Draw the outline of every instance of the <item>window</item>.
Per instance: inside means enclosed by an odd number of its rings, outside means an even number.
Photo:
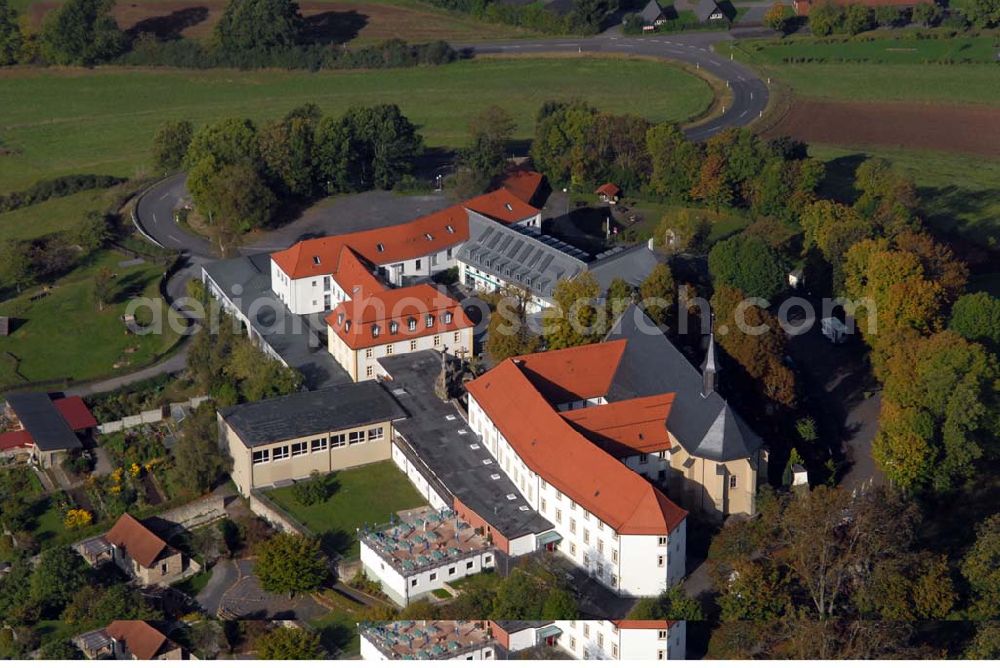
[[[618,657],[618,645],[615,643],[611,643],[611,650],[612,658],[617,659]]]
[[[411,586],[417,586],[417,582],[418,582],[417,578],[412,578],[411,581]]]
[[[584,528],[583,533],[583,538],[584,544],[589,545],[590,538],[590,534],[588,529]]]
[[[432,572],[432,573],[429,574],[429,581],[435,581],[437,578],[437,573]]]
[[[603,650],[604,643],[604,639],[603,634],[599,632],[597,635],[597,643],[599,648]]]
[[[318,281],[314,280],[311,282],[311,286],[313,287],[317,287],[317,282]]]
[[[662,555],[658,555],[657,558],[657,566],[662,568],[665,564],[665,557]]]
[[[375,324],[374,323],[371,327],[371,331],[372,335],[373,338],[377,338],[379,336],[381,329],[379,325]]]
[[[618,564],[618,552],[615,548],[613,551],[612,549],[612,563]]]
[[[485,659],[489,659],[492,657],[492,653],[493,653],[491,649],[485,649],[483,655]]]
[[[610,583],[613,588],[617,588],[618,586],[618,580],[617,576],[613,575],[611,575]]]
[[[384,252],[384,245],[381,243],[377,243],[376,248],[379,253]]]
[[[577,505],[576,504],[575,502],[571,500],[570,506],[571,508],[571,510],[576,510]]]
[[[661,640],[666,640],[667,638],[667,631],[665,630],[659,630],[658,633],[658,639]]]
[[[417,340],[411,340],[409,345],[410,349],[410,351],[416,351],[418,346],[418,344]]]
[[[556,493],[556,499],[558,500],[562,500],[562,496],[561,492],[557,490]]]
[[[448,574],[450,575],[454,575],[456,572],[456,567],[453,566],[448,569]]]
[[[422,265],[422,261],[420,259],[416,259],[415,262],[415,269],[419,271],[420,270]]]
[[[289,445],[283,445],[272,449],[272,460],[275,461],[281,460],[289,457]]]
[[[640,454],[639,457],[639,462],[640,464],[644,464],[648,462],[648,455],[646,454]]]
[[[570,646],[571,650],[575,650],[576,648],[576,641],[575,637],[571,637],[570,640]]]
[[[304,441],[299,443],[293,443],[291,447],[291,453],[293,457],[298,456],[304,455],[308,453],[308,445]]]
[[[453,336],[453,340],[455,343],[459,343],[461,339],[461,333],[459,332],[455,332]]]
[[[417,322],[415,318],[409,318],[407,322],[408,330],[411,331],[415,331]]]
[[[329,291],[331,288],[331,283],[330,276],[324,276],[323,279],[323,287],[324,291]]]
[[[348,444],[353,445],[363,443],[365,439],[365,433],[362,431],[355,431],[349,432],[348,439]]]
[[[488,565],[492,563],[492,555],[485,555],[483,558],[483,563],[484,565]]]
[[[474,564],[474,562],[472,561],[467,561],[466,564],[466,569],[472,569]]]
[[[433,344],[436,348],[436,346],[440,346],[441,342],[441,338],[439,335],[435,335],[433,339]]]
[[[373,349],[369,348],[365,350],[365,359],[369,359],[373,357]]]
[[[575,544],[571,543],[570,542],[569,548],[570,554],[573,556],[577,555],[576,554],[576,548]]]
[[[583,635],[586,639],[590,637],[590,629],[589,624],[584,623],[583,628]]]
[[[444,324],[451,324],[453,318],[452,313],[448,312],[447,312],[443,314],[443,318]]]
[[[314,265],[319,265],[321,262],[320,257],[318,256],[313,256],[313,261]]]
[[[663,650],[658,650],[657,655],[657,659],[662,661],[666,659],[666,652]]]
[[[557,523],[561,523],[562,521],[562,514],[560,509],[556,509],[556,519]]]
[[[389,323],[389,328],[390,334],[396,334],[398,331],[398,323],[394,321],[393,321]]]
[[[366,378],[370,378],[373,377],[373,367],[371,366],[366,366],[365,374]]]
[[[386,347],[386,355],[392,355],[393,353],[393,345],[391,344],[387,344]]]
[[[735,489],[737,486],[737,477],[735,476],[730,476],[729,483],[730,490],[731,489]]]
[[[589,511],[585,510],[584,511],[584,518],[585,520],[589,520],[590,519],[590,515]]]
[[[327,449],[327,440],[325,437],[320,439],[313,439],[311,442],[311,448],[312,452],[322,451]]]
[[[429,328],[433,326],[434,324],[434,316],[432,315],[427,315],[425,319],[425,326]]]
[[[377,427],[368,430],[368,434],[367,436],[368,440],[380,440],[384,437],[384,432],[383,427]]]
[[[545,499],[541,500],[540,508],[542,513],[545,513],[547,509],[547,504]]]
[[[163,562],[162,564],[161,562],[161,575],[163,575],[167,574],[168,567],[168,563],[167,562]]]
[[[572,518],[570,520],[570,532],[574,534],[576,533],[576,520]]]
[[[602,539],[598,539],[597,542],[597,549],[599,553],[603,555],[604,549],[604,544]]]
[[[658,546],[666,546],[667,544],[667,537],[665,536],[659,536],[658,539]]]
[[[330,440],[330,444],[331,448],[342,447],[346,445],[346,434],[338,434],[331,436]]]
[[[252,452],[252,462],[254,465],[258,464],[267,463],[270,458],[270,450],[260,450]]]

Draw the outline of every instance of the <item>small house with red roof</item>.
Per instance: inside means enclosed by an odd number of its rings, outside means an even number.
[[[185,571],[188,566],[182,553],[169,544],[145,523],[125,512],[105,535],[81,542],[76,548],[86,561],[94,567],[110,560],[129,577],[141,586],[167,585],[200,569],[196,563],[190,562],[190,573]]]
[[[94,660],[102,659],[139,661],[162,660],[183,660],[189,657],[182,647],[168,638],[151,623],[140,620],[116,620],[104,628],[87,632],[73,638],[74,643],[87,659]]]
[[[372,379],[383,374],[378,358],[424,350],[447,350],[456,355],[472,354],[473,348],[473,324],[458,302],[426,283],[409,287],[375,292],[359,291],[354,298],[340,303],[327,317],[329,351],[355,382]]]
[[[597,194],[600,201],[608,203],[617,203],[622,194],[621,189],[615,184],[609,182],[602,185],[596,189],[595,194]]]
[[[29,460],[44,468],[50,467],[68,453],[83,448],[81,438],[90,434],[97,425],[96,420],[80,397],[53,398],[45,392],[28,393],[8,395],[3,411],[4,430],[0,435],[0,457]]]

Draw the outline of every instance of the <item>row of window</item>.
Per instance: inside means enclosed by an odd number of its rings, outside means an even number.
[[[345,332],[350,332],[351,320],[345,320],[345,314],[341,311],[337,316],[337,323],[344,327]],[[414,332],[417,330],[417,318],[410,317],[407,322],[407,331]],[[435,316],[432,314],[427,314],[424,319],[426,328],[432,328],[435,323]],[[371,324],[371,335],[377,338],[381,333],[382,329],[380,324]],[[446,325],[453,323],[453,314],[450,312],[445,312],[442,316],[442,322]],[[395,321],[389,321],[389,330],[390,334],[396,334],[399,330],[399,324]]]
[[[269,449],[256,450],[252,451],[252,463],[256,465],[304,455],[327,450],[328,448],[336,448],[364,443],[368,441],[376,441],[384,438],[384,427],[376,427],[366,430],[352,431],[345,434],[335,434],[328,439],[325,437],[279,446]]]
[[[483,566],[488,567],[492,565],[493,561],[493,554],[485,554],[482,559]],[[434,582],[438,580],[438,575],[437,571],[432,571],[428,573],[428,582]],[[420,575],[410,578],[410,587],[416,587],[419,583]],[[455,576],[457,571],[457,566],[453,565],[448,568],[448,576]],[[474,568],[474,560],[468,560],[465,565],[467,573]]]
[[[375,355],[375,348],[367,348],[365,351],[365,359],[373,359]],[[411,352],[417,350],[418,344],[417,338],[409,341],[409,349]],[[390,355],[394,354],[394,344],[386,344],[385,349],[385,355]],[[453,343],[461,343],[461,331],[456,331],[453,335]],[[442,341],[441,335],[434,335],[433,340],[433,346],[440,346]]]

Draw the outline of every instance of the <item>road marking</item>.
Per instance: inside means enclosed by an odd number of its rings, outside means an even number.
[[[155,211],[153,214],[153,219],[154,223],[157,223],[157,219]]]
[[[168,235],[168,238],[179,243],[182,241],[175,236],[173,235]]]
[[[739,116],[739,118],[742,118],[748,113],[747,110],[744,110]]]

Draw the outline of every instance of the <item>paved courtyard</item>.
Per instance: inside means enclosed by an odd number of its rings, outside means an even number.
[[[215,565],[209,582],[196,598],[208,614],[230,619],[246,618],[267,619],[289,619],[308,620],[325,614],[328,610],[309,595],[290,596],[265,592],[253,572],[253,559],[223,560]]]

